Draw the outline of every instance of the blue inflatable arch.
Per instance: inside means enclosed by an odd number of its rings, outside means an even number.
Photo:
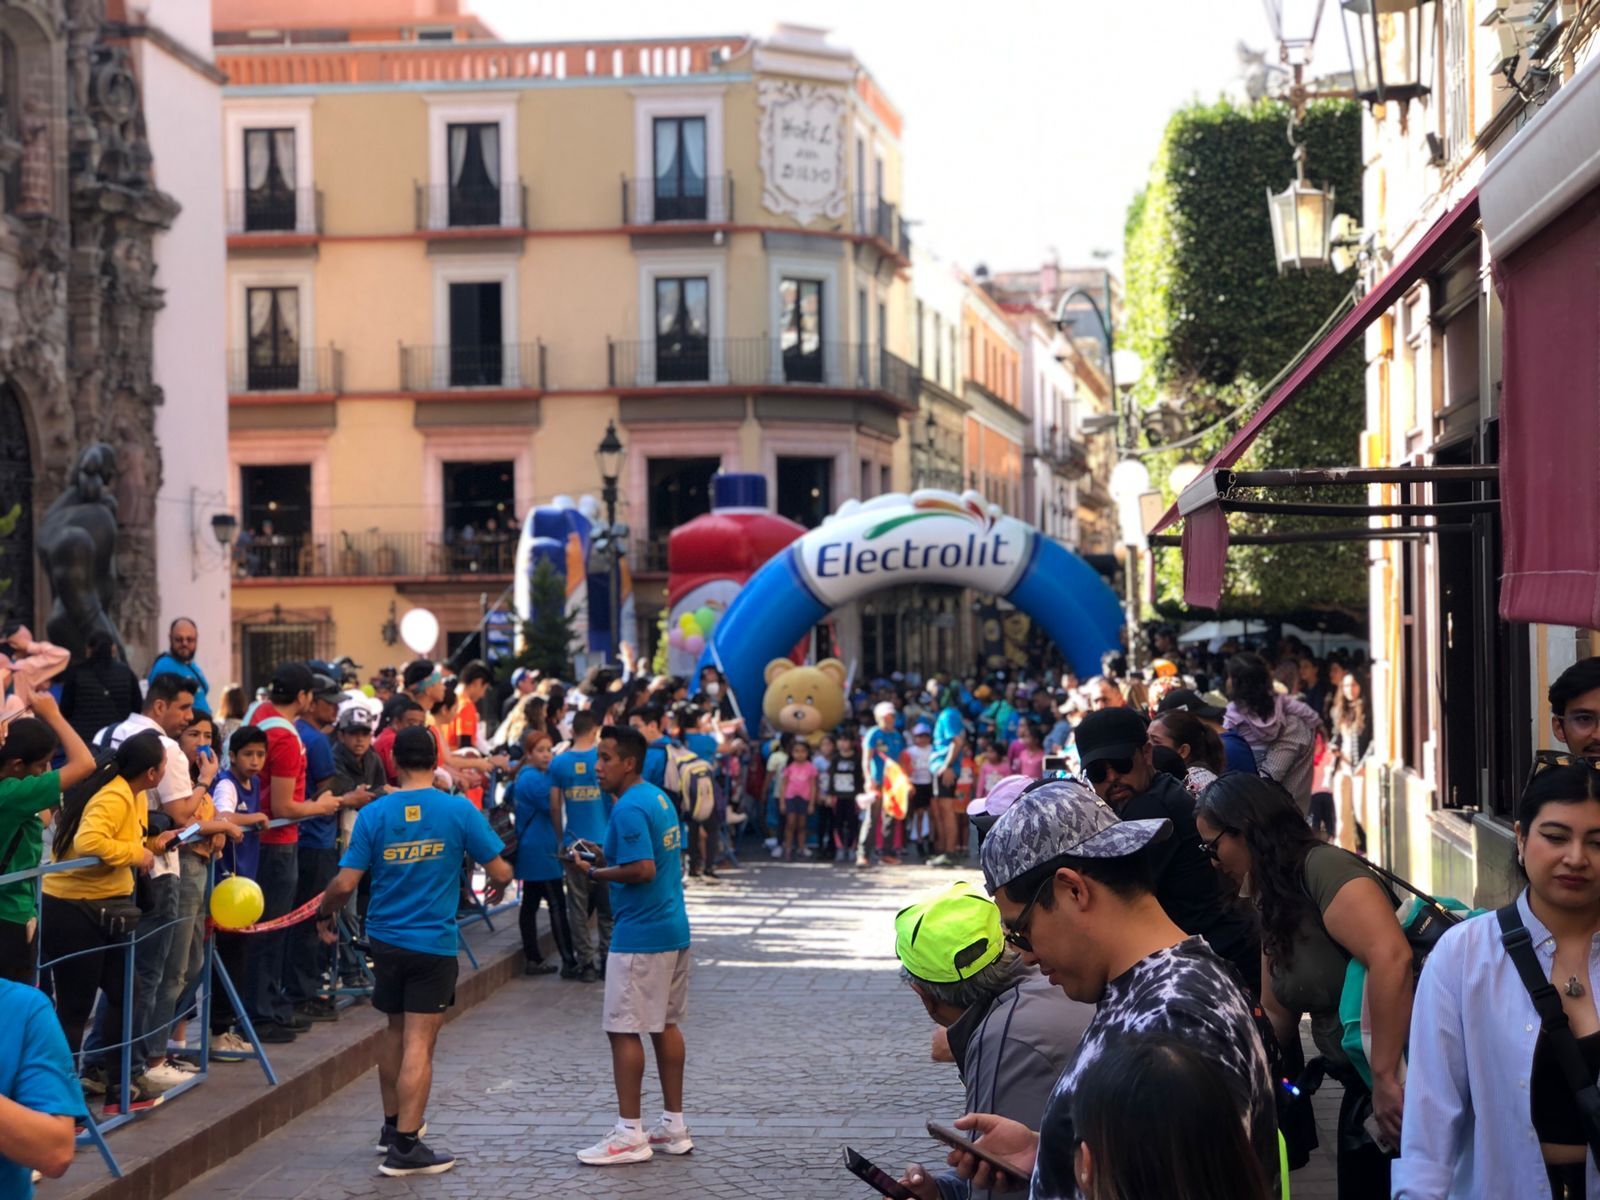
[[[837,513],[762,566],[743,587],[716,624],[699,666],[714,664],[721,668],[747,720],[761,711],[766,663],[785,654],[832,609],[880,590],[909,583],[931,582],[970,587],[1008,600],[1042,626],[1080,677],[1100,673],[1102,654],[1119,646],[1123,614],[1116,594],[1090,565],[1034,528],[1001,513],[978,494],[925,490],[847,502]]]

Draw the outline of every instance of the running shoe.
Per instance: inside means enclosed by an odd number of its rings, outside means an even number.
[[[647,1161],[653,1157],[653,1151],[648,1137],[642,1132],[636,1134],[613,1127],[599,1142],[577,1152],[576,1157],[584,1165],[603,1166],[619,1165]]]
[[[236,1033],[230,1030],[213,1038],[209,1054],[212,1060],[222,1062],[232,1062],[243,1061],[254,1054],[254,1047]]]
[[[190,1075],[171,1066],[166,1060],[154,1066],[148,1066],[141,1078],[157,1085],[163,1092],[189,1080]]]
[[[391,1144],[379,1169],[382,1174],[393,1177],[401,1177],[415,1175],[436,1175],[450,1170],[456,1164],[453,1156],[432,1150],[418,1138],[410,1151],[402,1152],[397,1145]]]
[[[159,1086],[149,1082],[140,1083],[147,1080],[147,1075],[140,1075],[129,1086],[130,1111],[135,1112],[147,1110],[160,1104],[164,1098]],[[103,1112],[106,1117],[118,1116],[122,1114],[120,1085],[110,1081]]]
[[[386,1123],[380,1127],[380,1133],[376,1148],[377,1153],[383,1154],[389,1151],[393,1143],[397,1128]],[[419,1139],[427,1134],[428,1128],[426,1121],[424,1121],[416,1134]]]
[[[653,1153],[663,1153],[671,1155],[682,1155],[690,1153],[694,1148],[687,1125],[675,1131],[668,1128],[663,1120],[659,1120],[648,1132],[647,1138],[649,1146]]]

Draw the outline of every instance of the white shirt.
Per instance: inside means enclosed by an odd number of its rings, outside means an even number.
[[[1392,1196],[1397,1200],[1461,1200],[1549,1197],[1550,1189],[1539,1141],[1531,1120],[1530,1077],[1540,1022],[1531,998],[1503,947],[1497,917],[1492,912],[1469,919],[1446,932],[1426,961],[1416,991],[1409,1044],[1401,1156],[1392,1167]],[[1524,892],[1516,903],[1545,975],[1553,968],[1555,939],[1531,911]],[[1600,937],[1591,940],[1589,959],[1589,994],[1600,994]],[[1587,1195],[1600,1198],[1600,1177],[1591,1151],[1586,1158]]]
[[[164,773],[156,789],[146,792],[147,805],[152,812],[160,810],[160,805],[185,800],[194,790],[187,759],[178,743],[166,735],[154,721],[141,713],[132,715],[114,729],[110,735],[109,747],[115,749],[128,739],[142,732],[155,731],[160,737],[165,753]],[[167,852],[155,855],[155,863],[150,872],[152,878],[179,873],[178,850],[175,843]]]
[[[231,779],[219,778],[214,782],[211,794],[211,798],[218,815],[230,814],[236,812],[238,799],[236,786]]]

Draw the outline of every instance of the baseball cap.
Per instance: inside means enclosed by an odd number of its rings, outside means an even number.
[[[1129,708],[1110,708],[1092,712],[1085,716],[1073,735],[1083,767],[1103,759],[1130,759],[1148,741],[1147,722],[1138,712]]]
[[[992,893],[1036,867],[1064,856],[1107,859],[1127,857],[1172,833],[1172,822],[1166,819],[1124,821],[1087,786],[1073,779],[1052,779],[1026,792],[997,820],[982,844],[981,857],[986,885]]]
[[[346,702],[339,712],[335,727],[338,732],[372,731],[374,725],[373,714],[366,705],[358,701],[351,700]]]
[[[313,691],[315,687],[315,678],[309,668],[302,662],[285,662],[276,668],[269,681],[269,695],[280,700],[291,700],[303,692]]]
[[[334,678],[327,674],[313,671],[312,675],[313,681],[312,691],[314,699],[337,703],[343,698],[344,690]]]
[[[1210,720],[1222,720],[1226,711],[1225,707],[1218,707],[1208,701],[1192,689],[1182,688],[1175,688],[1162,697],[1157,706],[1157,714],[1180,709],[1186,711],[1199,718]]]
[[[932,727],[925,721],[918,721],[914,726],[912,731],[914,735],[931,735],[932,731]]]
[[[886,715],[895,715],[897,711],[895,704],[891,701],[880,701],[873,709],[873,714],[875,718],[881,718]]]
[[[1012,806],[1025,789],[1036,782],[1032,777],[1021,775],[1008,775],[995,782],[990,788],[986,796],[969,801],[966,811],[969,817],[987,817],[995,820]]]
[[[933,983],[954,983],[967,979],[997,960],[1005,948],[999,909],[993,901],[963,880],[937,892],[931,893],[902,909],[895,918],[897,958],[912,976]]]

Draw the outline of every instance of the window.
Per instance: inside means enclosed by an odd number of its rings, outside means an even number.
[[[252,391],[293,390],[300,386],[299,294],[296,287],[247,288],[248,337],[246,387]]]
[[[1442,6],[1443,40],[1444,101],[1442,114],[1446,161],[1453,164],[1466,152],[1472,139],[1470,38],[1471,26],[1469,16],[1465,10],[1465,0],[1446,0]]]
[[[451,386],[500,386],[504,381],[504,357],[502,315],[502,285],[498,282],[453,282],[449,284],[450,360],[449,382]]]
[[[302,564],[309,556],[311,528],[311,468],[309,464],[241,466],[242,529],[236,550],[245,573],[250,576],[291,576],[303,574]]]
[[[707,219],[706,122],[703,117],[668,117],[654,119],[654,219],[658,221],[679,220],[703,220]]]
[[[661,563],[665,566],[665,543],[672,530],[698,516],[710,512],[712,480],[722,465],[719,457],[696,457],[692,458],[651,458],[647,460],[649,496],[648,531],[650,542],[662,545]]]
[[[822,337],[823,319],[823,285],[821,280],[786,278],[780,281],[780,298],[782,305],[780,337],[785,382],[822,382],[824,369]]]
[[[867,210],[869,201],[868,184],[866,169],[866,140],[858,135],[855,145],[855,170],[854,174],[856,193],[856,224],[857,232],[865,232],[867,228]]]
[[[708,380],[710,375],[709,302],[708,281],[706,277],[658,277],[655,281],[656,336],[656,380],[660,382]]]
[[[452,124],[447,125],[449,181],[447,195],[448,225],[453,226],[493,226],[502,224],[500,134],[499,123]]]
[[[947,386],[944,373],[944,344],[942,315],[936,312],[933,316],[933,330],[932,334],[934,363],[933,377],[937,383]]]
[[[869,369],[870,352],[869,343],[869,307],[868,294],[866,288],[859,288],[857,298],[857,348],[859,384],[863,385],[870,376]]]
[[[267,231],[294,231],[297,226],[295,129],[290,128],[244,130],[244,156],[246,179],[244,210],[244,228],[246,232]]]
[[[887,350],[887,312],[886,305],[882,302],[878,302],[876,310],[877,322],[876,326],[877,340],[877,349],[881,352]]]
[[[864,501],[872,497],[872,489],[873,475],[872,464],[867,460],[861,460],[859,466],[859,485],[858,498]]]
[[[500,573],[511,571],[517,537],[514,465],[511,461],[443,463],[443,539],[449,550],[449,561],[455,573],[491,572]]]
[[[778,513],[808,528],[816,528],[831,511],[833,459],[816,457],[779,457],[777,461],[776,509]]]
[[[454,40],[454,29],[448,25],[441,27],[417,27],[415,37],[418,42],[448,42]]]
[[[916,365],[919,372],[926,373],[925,360],[925,319],[923,302],[919,299],[916,303],[915,327],[916,331]]]
[[[880,483],[879,490],[879,494],[888,494],[891,490],[891,469],[889,465],[885,464],[881,464],[879,468]]]

